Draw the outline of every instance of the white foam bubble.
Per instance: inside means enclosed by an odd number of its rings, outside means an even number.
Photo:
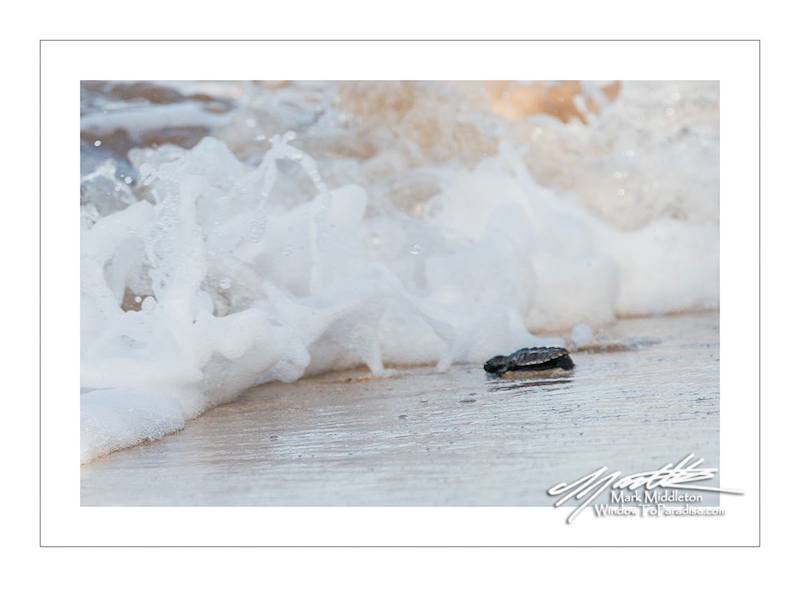
[[[571,334],[571,339],[574,344],[579,347],[590,343],[593,337],[593,330],[588,324],[580,323],[573,327]]]

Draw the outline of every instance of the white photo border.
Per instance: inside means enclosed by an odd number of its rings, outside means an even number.
[[[355,41],[254,41],[40,40],[40,546],[760,546],[760,376],[760,40],[721,40]],[[79,85],[81,80],[177,80],[212,80],[511,80],[719,80],[721,93],[721,277],[720,466],[723,486],[744,490],[744,496],[721,496],[724,517],[679,517],[652,519],[582,518],[566,526],[566,510],[546,507],[81,507],[79,456],[79,324],[63,319],[79,319],[79,234],[76,216],[79,167]],[[752,353],[759,352],[757,371]]]

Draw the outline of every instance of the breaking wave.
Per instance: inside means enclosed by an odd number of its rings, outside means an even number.
[[[186,420],[258,383],[273,381],[293,382],[305,375],[365,364],[377,376],[396,364],[434,364],[443,371],[456,362],[474,362],[527,345],[558,342],[577,325],[599,326],[618,317],[717,308],[719,297],[719,164],[717,83],[583,83],[572,89],[541,83],[397,83],[157,83],[126,96],[130,83],[85,84],[82,102],[81,309],[82,461],[180,429]]]

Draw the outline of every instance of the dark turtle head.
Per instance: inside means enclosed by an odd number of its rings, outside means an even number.
[[[485,362],[484,369],[487,373],[491,373],[501,375],[509,370],[509,367],[512,361],[510,357],[500,355],[492,358]]]

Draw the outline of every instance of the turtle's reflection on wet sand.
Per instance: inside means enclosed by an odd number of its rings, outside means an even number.
[[[535,390],[540,388],[545,389],[552,389],[552,387],[572,383],[573,381],[572,377],[562,377],[565,375],[572,375],[572,373],[548,373],[546,377],[544,372],[537,372],[535,378],[529,377],[535,373],[524,373],[529,379],[509,377],[511,374],[506,375],[503,379],[494,379],[489,382],[488,392],[516,391],[522,391]]]

